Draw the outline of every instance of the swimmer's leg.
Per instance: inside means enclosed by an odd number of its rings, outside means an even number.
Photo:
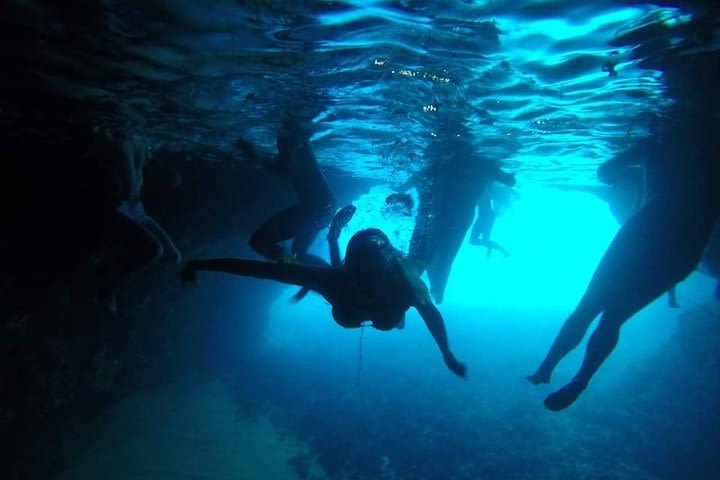
[[[624,298],[625,302],[615,302],[604,311],[596,328],[588,342],[584,359],[580,369],[573,379],[567,384],[547,397],[544,403],[547,409],[555,411],[565,409],[573,403],[586,388],[592,377],[612,352],[618,343],[621,326],[630,318],[655,299],[661,295],[664,290],[660,284],[651,280],[647,285],[639,285],[637,290]]]
[[[652,239],[652,234],[648,238],[647,233],[655,223],[652,213],[646,209],[635,216],[622,226],[609,246],[597,267],[583,297],[576,308],[563,325],[545,358],[534,374],[526,377],[533,384],[549,383],[553,370],[562,359],[579,345],[592,322],[599,313],[614,305],[625,293],[636,288],[632,282],[643,282],[648,275],[646,271],[648,267],[658,263],[648,249],[640,247]],[[655,237],[660,238],[659,232]]]
[[[320,231],[326,227],[330,222],[332,209],[330,207],[312,208],[307,207],[304,209],[298,209],[296,222],[297,228],[293,240],[290,252],[297,257],[299,262],[305,265],[318,266],[327,266],[327,262],[316,255],[308,254],[307,252]]]
[[[505,258],[511,256],[510,252],[508,251],[498,243],[494,241],[490,240],[489,240],[485,243],[487,243],[487,256],[489,257],[492,251],[492,250],[496,250],[503,254]]]
[[[129,275],[139,271],[162,255],[163,248],[158,239],[139,223],[118,212],[113,212],[110,217],[106,228],[111,237],[106,240],[108,246],[105,250],[110,253],[101,261],[105,270],[99,283],[98,300],[113,314],[117,313],[117,306],[115,296],[115,291]]]
[[[311,266],[328,267],[328,263],[320,257],[307,253],[307,251],[321,229],[325,227],[329,222],[332,209],[330,207],[323,209],[317,209],[305,214],[309,217],[304,221],[304,228],[298,231],[293,241],[291,253],[300,259],[300,263]],[[292,300],[297,302],[301,300],[309,293],[310,289],[304,286],[293,296]],[[333,265],[339,265],[339,262],[333,262]]]
[[[447,284],[452,266],[453,259],[445,252],[438,252],[429,265],[427,269],[431,295],[437,304],[441,304],[444,299],[444,294]]]
[[[280,243],[293,238],[300,227],[303,214],[302,209],[298,204],[281,211],[263,223],[252,235],[249,242],[252,249],[256,252],[269,260],[277,261],[282,259],[287,253]]]
[[[567,384],[555,392],[547,396],[544,402],[546,408],[553,411],[558,411],[566,408],[572,404],[586,388],[591,378],[614,349],[619,340],[620,326],[635,313],[630,311],[620,315],[617,311],[606,311],[602,316],[598,325],[588,341],[585,358],[578,374]]]
[[[439,242],[437,241],[433,242],[433,254],[427,270],[431,293],[436,303],[441,304],[444,298],[444,294],[452,267],[454,261],[462,245],[466,229],[461,228],[450,231],[435,232],[436,235],[443,235]]]
[[[490,257],[493,250],[496,250],[502,253],[506,258],[511,256],[509,251],[508,251],[498,243],[494,241],[490,240],[482,239],[470,239],[470,243],[477,246],[485,246],[487,249],[487,257]]]
[[[571,315],[567,318],[556,337],[547,354],[535,373],[526,377],[528,381],[534,384],[546,384],[550,382],[552,373],[562,359],[579,345],[593,320],[601,312],[601,307],[599,303],[595,301],[591,302],[586,296],[578,305]]]
[[[545,405],[549,410],[561,410],[572,404],[585,389],[592,377],[616,346],[619,336],[620,327],[630,318],[665,292],[688,276],[700,261],[706,238],[702,227],[698,228],[691,219],[686,225],[662,216],[655,218],[657,224],[648,226],[653,227],[651,233],[655,249],[637,248],[645,243],[624,245],[627,251],[621,253],[613,249],[614,242],[609,250],[623,257],[623,266],[630,266],[629,270],[621,270],[614,280],[619,288],[609,301],[606,301],[603,315],[588,344],[584,361],[578,373],[571,382],[546,398]],[[681,239],[676,233],[678,227],[684,227],[689,232],[694,228],[690,242],[685,238]],[[643,223],[636,223],[637,215],[621,228],[621,232],[631,221],[637,226]]]
[[[328,268],[331,266],[323,259],[315,255],[305,253],[305,254],[298,257],[299,262],[304,265],[318,267],[324,267]],[[305,298],[311,289],[308,287],[303,287],[295,293],[291,299],[294,302],[298,302]],[[313,239],[315,235],[314,233]],[[293,252],[295,256],[296,254]]]
[[[478,201],[476,208],[476,218],[471,230],[469,242],[474,245],[485,245],[484,241],[488,241],[496,219],[496,215],[492,206],[491,199],[485,195]]]
[[[291,253],[297,260],[301,264],[313,266],[328,266],[327,262],[319,256],[307,253],[310,246],[317,236],[319,231],[313,223],[298,231],[293,239],[291,249]],[[313,221],[310,218],[308,222]]]
[[[153,218],[148,215],[146,215],[138,221],[158,240],[172,251],[176,263],[180,264],[182,260],[182,256],[172,240],[164,230]],[[162,255],[162,251],[161,249],[160,255]]]
[[[338,241],[339,236],[342,230],[353,216],[356,208],[352,206],[348,206],[342,209],[333,217],[328,233],[327,238],[329,246],[331,263],[333,267],[338,267],[342,266],[342,261],[340,257]],[[325,216],[331,212],[328,208],[328,212],[317,212],[315,219],[315,225],[324,225],[327,221]],[[309,292],[308,287],[304,287],[293,296],[293,301],[301,301]],[[315,265],[319,261],[327,265],[322,259],[316,256]],[[312,233],[313,239],[317,232],[313,230]]]
[[[430,240],[431,224],[428,217],[428,213],[423,213],[421,209],[416,218],[416,223],[409,244],[408,260],[419,277],[423,274],[427,268],[429,261],[428,245]]]

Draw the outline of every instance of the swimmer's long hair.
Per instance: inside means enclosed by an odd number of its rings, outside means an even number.
[[[402,253],[394,247],[387,236],[381,230],[374,228],[369,228],[357,232],[352,236],[347,245],[345,259],[345,267],[347,271],[360,273],[374,271],[383,271],[391,268],[398,257],[402,258]]]
[[[354,277],[358,286],[369,293],[375,288],[395,290],[392,285],[398,286],[402,285],[413,277],[407,268],[404,254],[392,245],[391,241],[380,229],[370,228],[357,232],[347,244],[344,267],[346,272]]]

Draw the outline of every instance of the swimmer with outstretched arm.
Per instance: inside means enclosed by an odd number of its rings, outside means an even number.
[[[348,243],[345,260],[341,261],[337,242],[342,228],[352,216],[355,207],[349,206],[340,210],[333,220],[328,235],[333,266],[322,267],[229,258],[189,261],[181,275],[182,283],[195,283],[197,271],[214,271],[272,280],[283,283],[305,287],[318,293],[331,304],[333,319],[343,328],[359,328],[366,321],[370,321],[373,328],[385,331],[403,327],[407,310],[411,307],[416,308],[439,347],[446,365],[456,375],[464,377],[466,373],[466,365],[458,361],[450,349],[443,318],[431,299],[427,288],[420,278],[409,269],[401,252],[394,248],[386,235],[378,229],[371,228],[356,232]]]

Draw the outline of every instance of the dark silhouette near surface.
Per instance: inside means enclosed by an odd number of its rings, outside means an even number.
[[[295,262],[317,265],[326,263],[317,257],[306,253],[319,232],[328,226],[335,209],[335,198],[315,155],[309,140],[312,133],[308,122],[291,112],[287,111],[277,137],[277,153],[274,157],[259,153],[254,145],[244,140],[238,140],[237,146],[246,158],[257,166],[272,172],[289,182],[297,197],[297,202],[274,215],[257,228],[250,238],[250,246],[258,253],[269,260]],[[282,243],[288,240],[292,241],[289,251],[284,248]]]
[[[401,188],[405,190],[413,187],[417,188],[419,195],[419,204],[415,227],[410,242],[409,257],[420,274],[427,271],[432,295],[436,302],[441,304],[454,260],[474,219],[476,207],[490,183],[496,181],[512,187],[515,183],[515,176],[501,169],[499,162],[478,156],[470,141],[467,129],[461,122],[449,121],[439,127],[436,139],[430,143],[425,151],[428,166],[411,177]],[[488,224],[478,224],[478,230],[487,230]]]

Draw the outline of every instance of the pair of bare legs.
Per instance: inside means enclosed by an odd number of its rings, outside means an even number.
[[[712,215],[695,215],[703,208],[695,205],[680,208],[671,202],[658,201],[649,203],[623,225],[602,258],[586,291],[576,308],[565,322],[539,368],[527,378],[533,384],[549,384],[554,369],[565,356],[579,345],[594,319],[601,314],[598,325],[589,340],[582,365],[571,381],[545,399],[545,407],[551,410],[561,410],[571,405],[587,387],[592,377],[617,345],[622,325],[636,313],[686,277],[696,268],[708,239],[715,219]]]
[[[107,288],[103,288],[100,295],[101,301],[111,313],[118,313],[114,289],[125,279],[128,274],[140,269],[163,256],[167,249],[172,253],[175,263],[183,261],[181,253],[165,230],[147,213],[141,200],[141,191],[144,180],[144,168],[150,154],[147,144],[142,137],[129,133],[120,138],[114,138],[111,132],[107,131],[106,135],[113,148],[118,148],[122,155],[118,167],[120,179],[124,186],[125,198],[117,207],[116,215],[120,215],[118,225],[132,240],[126,245],[111,248],[109,250],[132,249],[132,252],[125,252],[119,255],[119,261],[122,265],[117,267]]]

